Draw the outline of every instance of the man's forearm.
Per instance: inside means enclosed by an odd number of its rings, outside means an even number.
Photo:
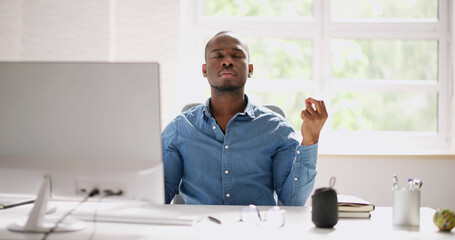
[[[313,145],[302,145],[297,148],[296,153],[296,157],[293,163],[291,171],[279,195],[279,199],[284,205],[293,206],[303,206],[306,202],[311,193],[312,193],[315,181],[315,177],[317,173],[316,169],[317,157],[317,149],[318,145],[317,143]]]

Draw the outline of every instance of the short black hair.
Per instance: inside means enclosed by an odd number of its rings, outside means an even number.
[[[224,30],[217,33],[206,43],[205,50],[205,57],[204,57],[207,63],[207,53],[208,47],[211,41],[216,37],[220,35],[226,34],[227,35],[233,35],[235,36],[245,45],[246,49],[245,48],[248,59],[248,63],[250,59],[249,48],[245,41],[242,38],[242,37],[232,31]]]

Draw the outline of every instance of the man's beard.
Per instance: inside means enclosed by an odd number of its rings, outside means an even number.
[[[244,86],[244,84],[240,86],[235,86],[230,84],[220,85],[222,86],[217,86],[210,84],[210,86],[220,92],[232,92],[237,91],[243,88]]]

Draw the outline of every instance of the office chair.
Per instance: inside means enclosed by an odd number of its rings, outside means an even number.
[[[275,105],[269,104],[264,104],[266,105],[261,105],[279,114],[285,118],[285,114],[283,110],[279,107]],[[177,193],[171,202],[171,204],[185,204],[185,202],[178,192]],[[201,105],[201,103],[189,103],[191,104],[187,104],[182,108],[181,112],[183,112],[192,108],[196,106]],[[278,201],[278,205],[282,206],[282,202]],[[275,197],[276,199],[278,198],[276,197]]]
[[[282,117],[286,118],[284,111],[279,107],[275,105],[269,104],[264,104],[266,105],[262,105],[262,106],[267,108],[271,110],[276,113],[280,114]],[[201,103],[189,103],[191,104],[187,104],[182,108],[181,112],[183,112],[196,106],[201,105]]]

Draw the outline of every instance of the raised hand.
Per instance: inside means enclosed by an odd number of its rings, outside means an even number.
[[[302,110],[301,117],[303,121],[301,127],[301,133],[303,138],[302,145],[310,145],[314,144],[319,141],[319,136],[323,126],[328,116],[328,114],[325,106],[324,101],[314,99],[310,97],[305,100],[306,109]],[[314,103],[314,108],[312,107]]]

